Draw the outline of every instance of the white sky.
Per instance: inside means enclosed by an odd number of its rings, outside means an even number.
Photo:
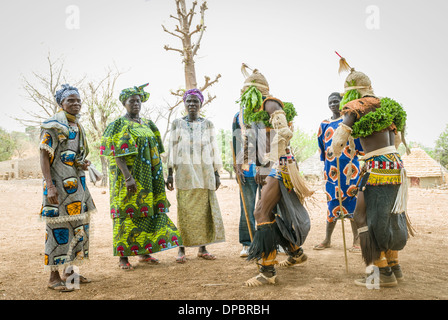
[[[196,69],[199,85],[203,83],[204,75],[214,76],[220,72],[223,78],[209,91],[218,97],[207,109],[207,115],[218,128],[230,129],[232,118],[239,108],[236,104],[244,78],[240,70],[242,61],[259,70],[268,78],[273,95],[285,101],[293,102],[298,112],[294,125],[308,132],[316,132],[320,122],[330,116],[326,99],[332,91],[341,91],[346,74],[338,74],[338,59],[335,50],[344,56],[352,67],[369,75],[376,95],[390,97],[402,103],[408,114],[408,141],[415,141],[431,148],[448,122],[444,93],[448,85],[447,43],[448,19],[448,0],[417,1],[353,0],[323,0],[311,1],[289,0],[208,0],[205,22],[207,26],[196,60]],[[175,21],[168,16],[175,13],[175,0],[57,0],[17,0],[0,3],[1,74],[0,85],[2,96],[0,127],[10,131],[25,130],[10,117],[22,114],[21,108],[31,109],[33,105],[23,98],[20,76],[32,79],[32,72],[47,73],[47,55],[49,51],[53,58],[64,57],[68,78],[76,79],[84,75],[91,79],[103,76],[106,67],[115,64],[122,70],[129,70],[118,80],[117,97],[121,89],[149,82],[150,100],[145,104],[162,106],[173,99],[169,92],[184,86],[183,67],[178,53],[164,50],[162,46],[180,47],[179,40],[162,31],[161,23],[172,29]],[[79,7],[79,29],[71,30],[65,26],[69,15],[65,11],[70,4]],[[366,24],[373,15],[365,10],[372,5],[379,11],[378,29],[369,29]],[[199,13],[194,21],[199,22]]]

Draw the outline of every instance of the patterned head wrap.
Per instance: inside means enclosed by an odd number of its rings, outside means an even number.
[[[79,96],[79,92],[78,89],[68,84],[63,84],[62,87],[62,89],[58,90],[55,95],[56,103],[57,101],[58,105],[61,105],[64,99],[69,96],[75,94]]]
[[[204,99],[202,92],[198,89],[189,89],[191,90],[187,90],[183,96],[184,103],[189,95],[194,95],[198,97],[201,102],[201,104],[203,103]]]
[[[149,93],[144,91],[144,87],[148,86],[150,84],[148,83],[138,87],[136,86],[122,90],[119,96],[119,100],[122,102],[126,101],[128,98],[134,95],[138,95],[142,98],[141,99],[142,102],[146,102],[149,98],[150,94]]]

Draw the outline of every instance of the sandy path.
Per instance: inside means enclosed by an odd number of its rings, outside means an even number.
[[[228,299],[233,300],[324,299],[448,299],[448,273],[447,269],[448,235],[448,190],[410,189],[409,214],[419,234],[410,240],[399,256],[406,280],[397,287],[378,290],[371,290],[353,285],[353,281],[365,271],[359,254],[348,253],[349,273],[345,271],[342,237],[340,223],[335,229],[331,248],[323,251],[312,250],[313,245],[323,240],[325,228],[325,199],[321,190],[317,194],[319,201],[310,211],[312,228],[303,248],[310,258],[306,265],[278,270],[279,284],[265,288],[245,288],[243,282],[257,273],[256,266],[239,257],[240,245],[238,241],[239,202],[237,183],[226,179],[217,193],[226,230],[226,242],[207,247],[219,258],[214,261],[206,261],[196,258],[196,249],[187,248],[187,263],[183,265],[175,264],[176,250],[169,250],[155,255],[162,263],[156,266],[137,265],[136,257],[130,260],[136,264],[136,270],[125,273],[117,267],[117,258],[112,256],[112,222],[108,215],[108,189],[89,185],[99,212],[94,216],[90,252],[91,261],[81,267],[81,272],[94,281],[74,292],[62,294],[47,289],[48,274],[42,270],[45,225],[37,220],[36,215],[41,205],[41,180],[0,181],[0,295],[0,299],[144,299],[181,300]],[[170,216],[176,223],[176,201],[174,192],[169,192],[168,196],[172,206]],[[349,223],[346,223],[346,235],[348,246],[352,240]],[[285,255],[280,255],[280,260],[284,259]]]

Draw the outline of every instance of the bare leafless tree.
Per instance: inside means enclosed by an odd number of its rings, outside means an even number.
[[[32,77],[27,78],[23,75],[21,79],[26,99],[32,102],[32,107],[28,106],[22,108],[26,115],[24,118],[12,117],[14,119],[25,126],[38,126],[42,121],[55,114],[59,107],[56,102],[54,96],[57,90],[59,90],[62,84],[66,83],[70,83],[71,85],[78,86],[83,82],[84,78],[72,82],[68,81],[64,67],[64,61],[62,57],[53,60],[50,53],[47,55],[48,69],[48,73],[45,74],[36,72],[32,72]]]
[[[83,104],[81,122],[86,130],[88,140],[91,151],[89,157],[90,158],[101,162],[103,176],[102,185],[107,186],[108,169],[107,160],[103,157],[99,157],[99,145],[103,133],[108,123],[114,120],[119,115],[120,107],[116,96],[115,87],[117,80],[123,73],[116,66],[112,67],[107,67],[104,75],[98,80],[86,80],[85,75],[78,80],[69,80],[64,76],[69,73],[64,69],[64,62],[63,57],[53,60],[49,54],[47,58],[48,64],[48,72],[44,74],[33,72],[31,77],[22,77],[24,91],[26,98],[32,102],[33,106],[23,110],[27,113],[27,118],[14,118],[29,129],[33,127],[38,127],[42,121],[54,115],[59,108],[54,97],[56,91],[60,89],[62,84],[67,83],[79,88]]]
[[[185,91],[196,87],[204,93],[207,89],[218,82],[221,76],[219,73],[213,80],[208,76],[204,76],[204,85],[198,86],[195,68],[195,57],[200,47],[201,40],[206,29],[206,25],[204,24],[205,12],[207,9],[207,2],[203,1],[199,8],[201,19],[194,29],[192,29],[193,19],[196,13],[197,1],[193,1],[191,8],[187,11],[186,0],[174,0],[176,5],[176,16],[170,14],[170,18],[174,19],[177,23],[174,30],[170,32],[163,24],[162,27],[165,32],[181,40],[182,48],[174,48],[168,45],[164,46],[165,50],[177,52],[181,55],[184,67],[185,81],[185,90],[180,89],[176,91],[171,91],[172,96],[173,94],[178,100],[165,111],[165,118],[169,120],[176,111],[177,107],[182,103],[182,97]],[[207,92],[207,97],[203,104],[203,108],[212,102],[216,97]],[[169,130],[170,121],[167,122],[167,130],[165,131],[164,140]],[[197,41],[192,40],[194,35]]]
[[[81,88],[83,99],[83,124],[90,139],[90,143],[95,150],[99,150],[99,145],[104,131],[109,123],[119,116],[120,111],[122,107],[118,102],[115,91],[116,82],[123,73],[116,68],[108,67],[104,76],[96,81],[89,81]],[[99,157],[101,164],[103,176],[101,186],[107,186],[108,166],[106,157]],[[98,156],[96,151],[92,156]]]

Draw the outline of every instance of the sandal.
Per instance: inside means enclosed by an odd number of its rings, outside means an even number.
[[[290,266],[301,264],[306,262],[308,258],[306,254],[302,253],[297,257],[287,256],[289,257],[285,260],[279,263],[279,266],[282,267],[292,267]]]
[[[128,270],[126,271],[134,270],[133,266],[128,262],[124,263],[119,263],[119,267],[123,270]]]
[[[78,275],[79,282],[80,284],[84,284],[91,283],[91,282],[92,281],[87,278],[81,275]],[[62,276],[61,279],[66,282],[69,277],[74,275],[71,275],[67,276]]]
[[[149,256],[145,258],[139,258],[138,262],[144,262],[155,265],[158,264],[159,264],[159,260],[151,256]]]
[[[187,256],[184,255],[176,257],[176,262],[179,263],[185,263],[186,261],[186,257]]]
[[[332,247],[330,245],[326,245],[322,243],[316,245],[312,248],[315,250],[323,250],[327,248],[328,248]]]
[[[69,292],[74,291],[74,288],[69,289],[66,285],[64,281],[60,281],[53,284],[48,284],[47,288],[61,292]]]
[[[201,258],[205,259],[206,260],[215,260],[216,258],[213,254],[206,252],[208,253],[198,253],[198,257]]]
[[[349,249],[348,250],[349,252],[354,253],[361,253],[361,249],[360,246],[353,246]]]
[[[276,282],[276,275],[275,275],[271,277],[267,277],[260,273],[260,274],[246,281],[245,284],[248,287],[256,287],[268,284],[275,284]]]

